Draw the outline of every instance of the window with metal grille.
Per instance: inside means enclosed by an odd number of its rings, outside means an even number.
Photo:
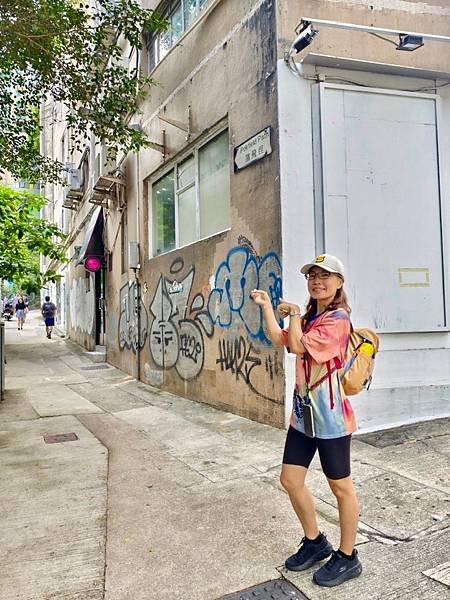
[[[190,26],[200,14],[211,0],[173,0],[171,1],[162,3],[156,12],[169,22],[169,26],[166,31],[158,34],[154,34],[146,35],[147,61],[149,72],[153,70],[175,44],[180,37]]]

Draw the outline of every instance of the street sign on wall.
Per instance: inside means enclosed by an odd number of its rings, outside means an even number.
[[[257,161],[272,153],[271,140],[271,127],[270,125],[241,144],[235,147],[234,152],[234,171],[237,172]]]

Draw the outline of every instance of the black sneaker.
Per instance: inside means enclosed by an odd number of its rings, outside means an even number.
[[[359,576],[362,571],[362,566],[359,560],[357,550],[354,550],[351,560],[334,551],[329,561],[319,568],[313,575],[313,581],[320,586],[331,587],[339,585],[348,580]]]
[[[320,534],[320,539],[316,542],[304,537],[300,544],[299,550],[285,561],[285,566],[288,570],[295,571],[302,571],[308,569],[317,562],[326,558],[334,551],[331,545],[324,534]]]

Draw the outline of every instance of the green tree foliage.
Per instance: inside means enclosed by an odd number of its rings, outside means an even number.
[[[41,155],[36,147],[36,131],[39,127],[36,109],[45,100],[60,102],[66,109],[66,120],[76,141],[76,147],[81,148],[91,132],[113,152],[120,148],[126,151],[135,151],[149,143],[143,133],[128,126],[130,116],[135,112],[140,100],[147,95],[153,82],[149,77],[142,77],[135,64],[126,64],[131,49],[140,49],[142,44],[142,32],[162,31],[168,25],[151,10],[141,8],[135,0],[96,0],[89,3],[81,3],[70,0],[0,0],[0,169],[8,170],[16,177],[34,182],[38,180],[56,181],[61,173],[62,164]]]
[[[26,191],[12,189],[6,186],[0,185],[0,280],[7,280],[14,281],[20,288],[29,292],[37,292],[48,281],[55,281],[58,277],[55,271],[49,269],[45,274],[40,273],[39,260],[39,254],[57,261],[66,261],[63,241],[65,236],[56,225],[40,218],[39,212],[46,202],[44,198]]]

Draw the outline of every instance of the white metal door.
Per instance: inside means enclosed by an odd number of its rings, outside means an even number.
[[[436,96],[376,89],[372,90],[320,83],[321,166],[323,206],[317,220],[323,228],[321,244],[327,251],[340,256],[347,266],[348,276],[347,288],[355,311],[355,323],[374,327],[381,331],[401,332],[442,330],[446,328],[445,293],[439,176],[437,115],[437,100]]]

